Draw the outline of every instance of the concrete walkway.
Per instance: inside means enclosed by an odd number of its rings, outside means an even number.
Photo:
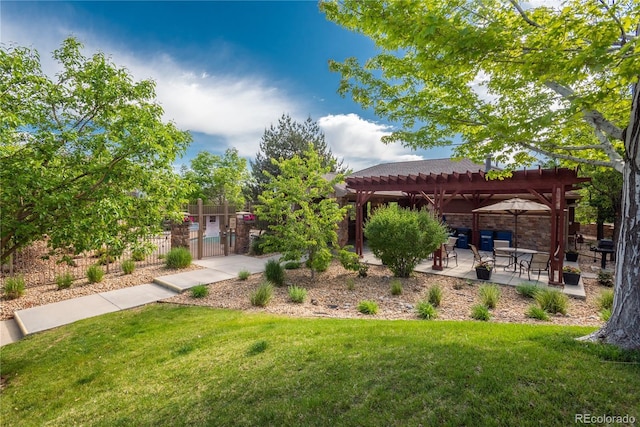
[[[87,318],[156,302],[176,295],[200,284],[210,284],[236,277],[241,270],[247,270],[253,274],[264,271],[265,263],[272,258],[255,258],[242,255],[231,255],[226,257],[220,257],[197,260],[192,263],[205,268],[155,278],[153,283],[130,287],[77,298],[17,311],[15,313],[14,319],[0,322],[0,346],[12,343],[27,335],[50,329]]]

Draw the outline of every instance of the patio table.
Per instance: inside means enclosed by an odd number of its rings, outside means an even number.
[[[500,252],[504,253],[509,254],[513,262],[509,261],[511,262],[503,268],[506,270],[513,265],[514,267],[514,272],[516,271],[518,263],[518,256],[531,254],[538,253],[537,250],[522,248],[506,247],[494,248],[496,253],[500,253]]]

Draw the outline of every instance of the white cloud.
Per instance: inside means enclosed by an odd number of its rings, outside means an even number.
[[[355,171],[380,163],[403,161],[422,160],[422,156],[412,153],[410,149],[404,147],[399,144],[385,144],[381,141],[382,137],[391,133],[390,126],[375,123],[365,120],[354,113],[349,114],[327,115],[319,119],[318,123],[324,133],[327,143],[338,158],[343,158],[347,166]]]
[[[2,38],[5,43],[14,42],[22,46],[31,46],[39,51],[44,72],[52,76],[61,68],[51,57],[51,52],[59,47],[65,38],[72,35],[78,38],[85,46],[83,53],[86,57],[98,51],[107,53],[117,65],[127,68],[135,80],[152,79],[156,82],[156,96],[164,111],[164,119],[173,121],[181,129],[217,136],[225,142],[226,147],[236,146],[242,156],[253,157],[258,150],[258,145],[265,128],[276,122],[284,112],[296,119],[305,117],[297,100],[287,94],[285,90],[267,82],[266,78],[259,75],[240,75],[218,74],[213,70],[192,69],[178,62],[169,55],[161,53],[150,58],[138,55],[117,45],[111,45],[108,40],[99,40],[97,35],[85,33],[56,22],[47,22],[47,25],[26,24],[14,19],[3,19]],[[212,147],[211,151],[223,151],[218,147]]]

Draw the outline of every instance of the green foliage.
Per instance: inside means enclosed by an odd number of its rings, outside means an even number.
[[[152,254],[154,250],[157,246],[147,241],[142,240],[137,242],[132,246],[131,251],[131,259],[136,262],[143,261],[150,255]]]
[[[25,290],[25,281],[23,276],[15,276],[11,277],[6,277],[4,285],[4,294],[5,298],[9,300],[16,299],[20,297],[24,294]]]
[[[273,285],[269,282],[264,282],[253,292],[250,295],[250,301],[253,306],[257,306],[262,307],[266,306],[272,298],[273,292]]]
[[[374,315],[377,313],[378,309],[378,305],[375,301],[369,300],[364,300],[359,302],[357,308],[360,313],[365,314]]]
[[[527,317],[535,319],[544,321],[548,321],[549,317],[546,311],[538,306],[533,305],[528,308],[528,309],[526,313]]]
[[[135,269],[135,262],[132,260],[126,260],[122,262],[121,266],[124,273],[128,275],[133,273]]]
[[[303,288],[295,286],[289,286],[288,289],[288,294],[291,301],[295,303],[303,303],[306,298],[307,294],[307,290]]]
[[[287,270],[291,270],[298,269],[301,267],[301,263],[298,261],[289,261],[284,264],[284,268]]]
[[[189,195],[189,199],[195,203],[199,197],[207,203],[223,204],[225,200],[231,205],[241,208],[246,204],[243,189],[250,177],[247,167],[247,162],[245,158],[240,156],[236,148],[228,148],[223,157],[204,151],[199,152],[191,161],[191,165],[188,169],[183,166],[182,175],[188,182],[192,183],[195,190]]]
[[[427,211],[416,211],[400,208],[396,205],[378,208],[367,222],[364,231],[370,248],[374,254],[378,258],[398,277],[409,277],[416,265],[439,247],[446,241],[448,236],[446,227],[442,224]]]
[[[338,223],[345,218],[347,207],[340,207],[332,195],[334,191],[333,186],[344,179],[339,173],[334,179],[326,179],[325,175],[330,168],[322,166],[321,159],[310,145],[302,157],[295,155],[290,160],[274,161],[280,173],[272,177],[259,197],[261,204],[255,207],[259,219],[268,221],[270,233],[264,236],[265,241],[264,249],[282,253],[282,260],[297,260],[307,257],[313,279],[315,271],[323,271],[328,265],[331,258],[329,247],[336,247]]]
[[[391,282],[390,289],[391,294],[395,296],[400,295],[401,295],[403,291],[403,287],[401,282],[397,279],[393,279]]]
[[[613,278],[613,274],[610,272],[604,270],[600,270],[598,274],[597,280],[599,285],[609,287],[613,287],[614,283]]]
[[[525,282],[521,284],[516,286],[516,292],[524,297],[530,298],[534,298],[536,293],[541,289],[541,287],[534,283],[529,282]]]
[[[190,134],[177,129],[173,123],[163,123],[163,110],[156,100],[155,84],[152,80],[135,81],[127,70],[114,65],[107,53],[98,52],[89,57],[82,56],[80,42],[68,37],[53,54],[57,74],[43,74],[38,53],[32,49],[6,44],[0,49],[0,123],[0,182],[12,185],[0,185],[0,228],[2,234],[0,260],[5,260],[11,253],[47,236],[47,243],[56,253],[79,253],[105,246],[116,249],[121,254],[125,247],[152,233],[160,232],[163,218],[179,213],[187,188],[173,169],[174,162],[186,149],[191,139]]]
[[[325,141],[325,137],[317,123],[310,118],[301,123],[293,120],[289,115],[283,114],[276,127],[272,124],[263,134],[255,161],[251,163],[254,186],[254,197],[256,197],[266,189],[274,177],[280,175],[281,169],[275,161],[289,160],[295,156],[303,157],[310,144],[319,157],[321,168],[326,168],[332,172],[345,172],[342,163],[332,153]]]
[[[536,293],[534,298],[541,308],[547,312],[553,314],[557,313],[566,314],[568,303],[568,297],[559,291],[554,289],[543,289]]]
[[[491,309],[495,308],[500,298],[501,294],[500,288],[495,284],[489,284],[480,286],[479,290],[479,294],[482,304]]]
[[[365,278],[363,277],[367,277],[369,268],[369,265],[362,263],[360,263],[358,270],[358,277]]]
[[[471,307],[471,317],[476,320],[486,321],[490,320],[491,316],[489,310],[486,305],[480,304],[478,304]]]
[[[98,265],[91,265],[87,270],[86,274],[87,280],[88,278],[89,283],[98,283],[102,281],[105,273],[103,269]]]
[[[437,310],[431,302],[423,300],[418,302],[416,306],[417,315],[422,319],[427,320],[431,320],[437,318]]]
[[[432,304],[435,307],[439,307],[441,303],[443,297],[443,293],[442,288],[438,285],[437,284],[430,287],[428,293],[428,302]]]
[[[146,255],[144,251],[140,250],[133,250],[131,253],[131,260],[135,262],[143,261],[145,260],[147,255]]]
[[[346,280],[346,285],[347,289],[351,291],[355,290],[355,282],[354,278],[350,277],[349,276]]]
[[[181,269],[186,268],[190,266],[192,261],[192,256],[190,250],[186,248],[181,247],[177,247],[170,250],[166,257],[165,264],[167,268],[174,269]]]
[[[613,308],[614,294],[613,290],[607,290],[602,292],[601,292],[597,299],[597,303],[600,310],[610,310]]]
[[[248,279],[250,277],[251,273],[247,270],[240,270],[238,274],[238,278],[243,281]]]
[[[266,242],[265,241],[264,235],[261,235],[252,240],[250,250],[250,254],[256,256],[264,255],[265,252],[263,246]]]
[[[344,247],[339,249],[338,254],[338,258],[342,266],[347,270],[354,271],[358,271],[360,266],[360,262],[359,255],[349,249],[353,248],[349,246],[350,247]]]
[[[206,297],[209,293],[209,287],[205,285],[201,284],[196,286],[192,287],[190,291],[193,298],[202,298]]]
[[[611,316],[611,309],[604,309],[600,312],[600,316],[603,321],[608,321]]]
[[[265,268],[265,278],[270,282],[277,286],[283,286],[285,282],[285,271],[281,264],[277,260],[271,259],[266,262]]]
[[[72,284],[74,279],[72,274],[70,272],[66,272],[62,274],[55,277],[55,280],[57,287],[58,290],[70,288]]]

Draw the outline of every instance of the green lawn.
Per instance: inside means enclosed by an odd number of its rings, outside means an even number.
[[[640,355],[573,340],[593,328],[496,324],[481,322],[395,321],[286,318],[204,308],[154,305],[140,309],[108,314],[24,339],[1,349],[1,374],[8,380],[0,399],[2,425],[53,425],[152,426],[203,425],[224,426],[403,425],[564,426],[574,424],[575,414],[640,416]]]

